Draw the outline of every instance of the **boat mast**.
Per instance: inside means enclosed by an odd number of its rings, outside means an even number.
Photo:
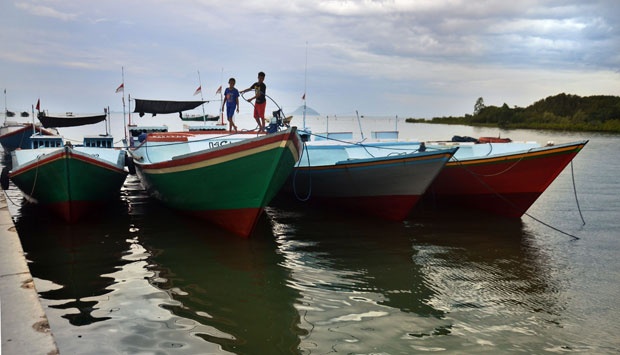
[[[32,121],[33,135],[34,135],[36,131],[35,129],[35,125],[34,116],[35,118],[34,109],[34,105],[31,105],[32,111]],[[31,149],[34,148],[34,140],[32,139],[30,139]]]
[[[110,121],[111,121],[110,117],[110,113],[109,106],[106,108],[104,108],[104,112],[106,113],[106,136],[108,136],[110,135],[111,127]]]
[[[124,88],[124,67],[122,67],[122,85],[121,83],[122,89],[122,96],[123,114],[124,128],[125,144],[127,147],[128,143],[128,127],[126,117],[125,101]],[[130,119],[129,120],[129,124],[131,124]]]
[[[202,90],[201,79],[199,70],[197,70],[199,82],[200,93],[201,101],[204,101],[203,97]],[[203,125],[206,125],[206,116],[204,106],[204,102],[201,104],[203,116]]]
[[[307,70],[308,46],[308,42],[306,42],[305,64],[304,79],[304,91],[303,98],[304,102],[303,107],[303,128],[305,131],[306,127],[306,107],[307,109],[306,102],[307,81]]]
[[[4,123],[6,124],[8,112],[7,101],[7,92],[5,87],[4,92],[5,109],[4,114],[5,112],[4,119]]]
[[[221,85],[219,87],[220,100],[219,104],[221,121],[221,125],[224,125],[224,119],[223,96],[223,91],[226,89],[222,90],[223,76],[223,66],[221,69],[220,81]]]
[[[356,109],[356,114],[358,122],[359,127],[362,140],[363,141],[365,140],[364,135],[362,128],[361,122],[358,111]]]

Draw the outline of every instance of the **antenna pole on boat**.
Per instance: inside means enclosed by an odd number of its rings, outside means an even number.
[[[358,111],[356,109],[356,114],[358,122],[358,123],[360,130],[362,141],[365,140],[364,135],[361,124],[361,122]]]
[[[220,100],[219,105],[220,109],[221,125],[224,125],[224,117],[223,98],[223,91],[225,91],[220,88],[222,88],[223,78],[223,66],[221,69],[220,82],[221,84],[219,88]]]
[[[110,134],[111,129],[110,122],[110,110],[108,105],[107,110],[105,107],[104,110],[106,114],[106,136],[109,136]]]
[[[128,117],[129,125],[131,125],[131,101],[130,94],[128,94]]]
[[[3,112],[5,113],[4,118],[4,122],[6,125],[7,117],[7,110],[8,112],[7,103],[7,96],[6,87],[4,90],[4,91],[5,111]]]
[[[122,67],[122,84],[121,84],[123,88],[122,92],[122,96],[123,114],[124,127],[125,145],[128,145],[128,127],[126,117],[125,103],[124,86],[124,67]],[[130,118],[129,120],[129,124],[131,124]]]
[[[308,55],[308,43],[306,40],[305,66],[304,79],[304,93],[303,98],[304,102],[303,109],[303,128],[306,129],[306,102],[307,82],[307,65],[308,59],[307,61]]]
[[[326,133],[329,137],[329,116],[326,116]],[[336,115],[333,116],[336,117]]]
[[[200,93],[201,101],[204,101],[203,97],[202,90],[201,79],[199,70],[197,70],[199,82]],[[201,104],[203,116],[203,125],[206,125],[206,116],[204,106],[204,102]]]

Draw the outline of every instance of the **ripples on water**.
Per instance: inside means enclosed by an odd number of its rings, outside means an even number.
[[[619,328],[604,309],[615,306],[600,294],[618,292],[618,263],[610,260],[608,273],[590,284],[584,283],[580,274],[590,273],[587,260],[606,257],[605,251],[589,256],[581,243],[527,220],[511,221],[468,213],[437,213],[420,207],[404,224],[358,218],[339,210],[319,211],[308,206],[293,208],[288,201],[276,201],[260,221],[254,236],[246,241],[166,209],[145,195],[136,179],[129,176],[120,200],[108,210],[76,225],[62,225],[34,205],[13,206],[16,224],[61,353],[174,353],[183,354],[228,353],[251,354],[278,353],[326,354],[331,353],[410,353],[433,352],[462,353],[613,353],[619,349],[617,336]],[[563,193],[547,197],[531,211],[551,218],[556,225],[575,210],[569,177],[564,176],[555,186]],[[587,287],[593,285],[606,287],[588,303],[584,297],[598,292]],[[21,204],[18,191],[8,190],[11,201]],[[597,214],[601,208],[585,203],[585,209]],[[612,214],[618,206],[610,201]],[[597,234],[597,225],[590,240]]]

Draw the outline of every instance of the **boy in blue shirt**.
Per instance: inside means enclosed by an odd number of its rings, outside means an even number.
[[[229,83],[229,87],[225,89],[224,96],[224,100],[222,106],[222,111],[224,110],[224,106],[226,106],[226,111],[227,117],[229,124],[229,131],[233,130],[237,133],[237,127],[233,121],[233,117],[236,109],[237,114],[239,111],[239,98],[240,94],[238,90],[234,87],[236,82],[235,78],[230,78],[228,82]]]

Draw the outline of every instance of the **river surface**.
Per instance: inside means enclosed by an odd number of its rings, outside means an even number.
[[[202,222],[176,214],[147,196],[134,176],[129,176],[117,202],[81,223],[66,226],[32,204],[24,203],[14,185],[7,192],[11,211],[61,354],[418,354],[486,354],[541,353],[615,354],[620,352],[620,312],[617,306],[620,289],[620,164],[613,150],[620,142],[618,135],[520,130],[475,129],[470,127],[404,123],[386,119],[365,119],[363,129],[401,130],[401,138],[448,139],[453,135],[510,137],[514,140],[569,142],[588,138],[590,142],[522,218],[514,221],[468,211],[444,213],[420,206],[402,223],[373,220],[342,211],[316,209],[303,204],[275,203],[267,209],[251,239],[241,239]],[[361,125],[354,118],[308,119],[314,130],[359,130]]]

